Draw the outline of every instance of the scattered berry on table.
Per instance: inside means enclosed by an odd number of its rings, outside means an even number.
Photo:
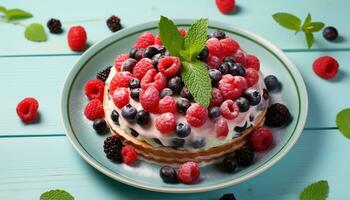
[[[164,134],[168,134],[175,130],[176,126],[176,119],[174,114],[170,113],[164,113],[162,114],[156,118],[155,125],[158,131],[159,131]]]
[[[84,110],[84,114],[87,118],[88,119],[93,121],[94,120],[99,119],[104,117],[104,111],[102,103],[99,99],[93,99],[85,106]]]
[[[56,34],[63,32],[62,31],[62,25],[59,19],[52,18],[47,22],[47,26],[50,32]]]
[[[250,105],[249,101],[245,98],[243,97],[241,97],[235,100],[235,101],[239,108],[239,110],[242,114],[243,113],[249,110]]]
[[[179,98],[176,103],[177,105],[177,109],[179,113],[183,113],[185,114],[190,106],[191,106],[191,102],[187,99],[185,98]]]
[[[214,69],[219,68],[217,67],[221,64],[222,60],[220,57],[212,55],[209,54],[206,60],[205,59],[205,63],[209,66],[210,69]]]
[[[222,75],[229,74],[230,72],[231,64],[227,62],[224,62],[220,64],[218,70],[220,71]]]
[[[121,153],[123,162],[128,165],[133,165],[137,160],[137,154],[134,147],[130,145],[125,145],[127,146],[122,147]]]
[[[214,129],[215,131],[216,137],[224,139],[228,134],[229,130],[227,121],[225,119],[221,118],[220,118],[216,120],[214,125]]]
[[[69,29],[69,30],[67,38],[68,40],[68,44],[71,50],[76,51],[81,51],[85,49],[87,41],[87,35],[85,29],[81,26],[74,26]]]
[[[140,125],[144,125],[148,124],[150,120],[150,116],[149,112],[143,110],[139,110],[136,115],[135,118],[135,122]]]
[[[185,140],[180,138],[175,138],[171,140],[170,148],[171,147],[173,148],[176,149],[180,148],[184,146]]]
[[[177,108],[176,101],[173,97],[169,96],[165,96],[164,98],[160,99],[158,107],[159,108],[159,112],[162,113],[170,112],[171,113],[176,114]]]
[[[226,38],[226,35],[224,31],[220,30],[215,30],[212,34],[211,36],[214,38],[216,38],[220,40]]]
[[[135,65],[136,65],[137,62],[138,61],[132,58],[130,58],[125,61],[123,63],[121,67],[121,71],[125,71],[132,72]]]
[[[211,39],[207,40],[206,45],[209,51],[209,55],[217,56],[221,57],[222,55],[222,49],[221,44],[219,39],[215,38],[209,38]]]
[[[129,90],[126,88],[118,88],[113,92],[112,97],[113,103],[119,108],[121,108],[128,104],[129,104],[130,97],[129,96]]]
[[[226,39],[221,39],[220,42],[222,50],[223,56],[230,56],[236,52],[240,47],[239,45],[236,41],[231,38],[224,38]]]
[[[148,58],[150,59],[155,55],[159,53],[157,48],[153,46],[150,46],[146,48],[143,55],[144,58]]]
[[[213,87],[211,93],[210,106],[220,106],[224,100],[223,95],[222,97],[221,91],[217,88]]]
[[[247,82],[245,78],[240,76],[233,76],[229,74],[225,74],[227,75],[223,75],[221,80],[220,80],[218,84],[218,88],[220,89],[222,96],[226,99],[232,99],[234,100],[240,97],[245,89],[248,87],[247,84]]]
[[[214,119],[220,116],[220,108],[218,107],[210,107],[208,112],[209,118]]]
[[[233,63],[232,65],[231,63],[230,70],[230,74],[234,76],[243,76],[243,78],[246,74],[246,71],[242,64],[238,63]]]
[[[260,67],[260,63],[259,59],[255,56],[250,54],[247,54],[245,57],[245,67],[248,68],[252,68],[258,71],[259,71]]]
[[[229,157],[225,157],[221,164],[222,164],[222,168],[223,166],[224,171],[229,172],[234,172],[237,168],[238,167],[237,162],[234,156],[227,156]]]
[[[235,0],[215,0],[217,7],[221,13],[226,14],[230,14],[234,12],[235,8]]]
[[[265,124],[268,126],[273,127],[280,127],[289,123],[292,117],[287,107],[284,105],[280,103],[276,103],[272,105],[267,109]]]
[[[253,148],[257,151],[263,151],[269,148],[271,145],[273,141],[273,137],[272,132],[270,129],[262,127],[260,127],[253,131],[253,132],[251,135],[250,140]]]
[[[121,71],[121,67],[124,61],[126,61],[129,57],[129,55],[127,54],[121,54],[117,56],[116,55],[115,62],[114,66],[117,72],[120,72]]]
[[[222,74],[219,70],[215,69],[209,69],[209,75],[212,81],[212,85],[214,85],[214,86],[221,80],[222,76]]]
[[[106,153],[106,157],[111,160],[117,162],[122,162],[122,160],[121,151],[123,146],[121,141],[120,138],[114,135],[114,136],[107,137],[104,142],[104,146],[103,144],[105,155]]]
[[[181,79],[180,76],[175,76],[173,77],[168,81],[167,86],[169,88],[173,91],[174,94],[178,94],[180,93],[182,88],[184,85],[184,84]]]
[[[158,70],[167,77],[169,78],[174,76],[178,74],[179,72],[181,67],[181,63],[179,58],[178,57],[170,56],[165,56],[159,60],[158,66]]]
[[[246,68],[246,72],[245,77],[247,81],[248,85],[248,87],[250,87],[256,84],[259,80],[259,72],[256,70],[252,68],[248,68],[247,70]]]
[[[121,115],[127,120],[131,122],[133,122],[135,119],[137,113],[137,109],[131,105],[129,104],[127,105],[122,108]]]
[[[202,60],[200,61],[205,61],[207,58],[209,54],[209,51],[207,47],[205,46],[202,50],[197,57],[197,59]]]
[[[148,58],[143,58],[135,65],[133,69],[133,73],[134,77],[138,78],[139,80],[143,80],[142,79],[149,69],[154,69],[154,67],[151,60]]]
[[[141,90],[140,97],[140,102],[144,110],[151,112],[155,112],[158,110],[158,106],[159,100],[160,99],[158,90],[155,87],[151,86],[145,90]]]
[[[250,88],[244,92],[244,97],[249,101],[250,105],[254,106],[259,104],[261,100],[261,94],[256,89]]]
[[[38,110],[39,106],[39,102],[34,98],[30,97],[26,98],[25,98],[17,104],[16,110],[17,114],[23,122],[27,123],[32,121],[36,119],[37,117]]]
[[[112,94],[114,93],[115,89],[122,87],[127,88],[129,85],[131,79],[133,78],[131,73],[129,72],[117,72],[112,79],[109,85],[109,93]]]
[[[131,89],[140,88],[140,81],[136,78],[132,78],[129,83],[129,88]]]
[[[272,75],[269,75],[265,77],[264,80],[266,86],[269,91],[271,91],[278,90],[280,87],[280,83],[276,76]]]
[[[152,33],[150,32],[144,32],[143,34],[139,36],[135,45],[133,46],[136,48],[147,48],[149,46],[153,45],[155,41],[155,39]]]
[[[177,173],[175,169],[173,167],[169,166],[166,165],[166,166],[161,167],[160,172],[160,176],[164,182],[169,183],[177,183],[178,181]]]
[[[220,112],[223,117],[229,120],[233,120],[234,119],[238,116],[240,112],[237,103],[232,100],[226,100],[221,104],[220,108]]]
[[[120,21],[121,21],[119,17],[114,15],[110,16],[106,21],[106,23],[109,29],[113,32],[119,31],[122,27]]]
[[[181,89],[180,96],[189,100],[193,100],[193,97],[190,92],[186,86],[185,86]]]
[[[198,149],[204,147],[206,143],[205,140],[205,138],[201,137],[194,137],[193,139],[192,137],[191,143],[192,147],[196,149]]]
[[[191,132],[191,128],[187,123],[183,122],[179,122],[176,127],[176,135],[181,138],[184,138],[188,136]]]
[[[206,121],[208,118],[208,110],[201,105],[197,103],[193,103],[187,110],[186,115],[186,119],[188,123],[194,127],[199,127],[203,125]]]
[[[240,149],[235,152],[235,158],[237,162],[238,166],[244,167],[248,167],[250,165],[254,162],[254,152],[251,148],[245,147],[241,149]]]
[[[98,99],[102,101],[103,101],[104,90],[104,86],[105,86],[104,82],[99,79],[94,79],[86,82],[85,87],[85,94],[88,98],[90,100],[94,99]]]
[[[337,39],[338,37],[338,32],[336,28],[331,26],[324,28],[323,32],[323,36],[326,40],[331,41],[333,41]]]
[[[326,79],[330,79],[334,78],[337,74],[339,69],[339,65],[337,61],[333,57],[329,56],[324,56],[317,58],[313,63],[313,71],[319,76]]]
[[[119,113],[115,110],[113,110],[111,114],[111,118],[113,122],[117,125],[120,125],[119,120]]]
[[[199,179],[200,175],[200,169],[197,163],[193,162],[187,162],[183,164],[179,167],[178,173],[178,177],[180,181],[186,184],[190,184],[193,183]]]
[[[107,128],[107,124],[105,120],[103,119],[96,119],[95,121],[94,119],[93,126],[94,130],[98,133],[105,133],[105,132]]]
[[[219,200],[236,200],[235,196],[233,195],[235,194],[229,193],[228,194],[224,194]]]
[[[109,66],[105,68],[99,72],[98,73],[96,76],[97,79],[99,79],[104,82],[106,81],[110,73],[112,66]]]
[[[172,96],[173,94],[172,90],[169,88],[165,88],[161,91],[160,96],[162,98],[163,98],[167,96]]]
[[[158,73],[156,69],[149,69],[141,80],[141,88],[144,90],[151,86],[155,87],[158,91],[161,91],[166,87],[167,81],[166,77],[161,73],[159,71]]]
[[[130,96],[133,100],[138,101],[139,101],[140,91],[141,93],[141,88],[134,88],[136,89],[131,89],[130,92]]]

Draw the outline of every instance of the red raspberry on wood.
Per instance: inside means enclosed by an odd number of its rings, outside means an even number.
[[[38,111],[39,103],[35,98],[29,97],[24,99],[17,104],[16,110],[17,114],[23,122],[27,123],[32,121],[36,119]]]
[[[221,13],[225,14],[229,14],[234,12],[235,8],[235,0],[215,0],[217,7]]]
[[[85,29],[81,26],[74,26],[69,29],[67,37],[68,41],[68,44],[71,50],[76,51],[81,51],[85,49],[87,40],[87,35]]]
[[[337,74],[339,68],[339,64],[338,63],[333,57],[327,56],[322,56],[315,60],[313,64],[313,71],[319,76],[326,79],[330,79],[334,78]]]

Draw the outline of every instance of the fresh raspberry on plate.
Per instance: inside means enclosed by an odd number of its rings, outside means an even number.
[[[94,79],[86,82],[85,87],[85,93],[89,100],[95,99],[99,99],[99,100],[103,101],[104,89],[104,82],[99,79]]]
[[[224,99],[222,95],[220,90],[219,89],[214,87],[213,89],[212,87],[211,96],[212,96],[210,102],[210,107],[219,106],[220,106]]]
[[[151,60],[148,58],[142,58],[141,60],[137,62],[133,69],[133,74],[137,79],[142,80],[142,79],[148,70],[153,69],[154,69],[154,67]]]
[[[217,7],[221,13],[225,14],[229,14],[234,12],[235,8],[235,0],[215,0]]]
[[[125,60],[129,59],[129,54],[122,54],[118,55],[115,59],[115,65],[114,65],[117,72],[121,71],[121,67],[124,61],[127,61]]]
[[[141,86],[144,90],[151,86],[153,86],[159,91],[160,91],[166,87],[167,81],[166,77],[161,73],[157,72],[155,69],[151,69],[149,70],[148,70],[143,78],[142,78],[141,82]]]
[[[172,56],[167,56],[165,57],[160,59],[158,63],[158,70],[168,78],[172,77],[178,74],[180,70],[181,66],[180,58]]]
[[[246,60],[245,56],[246,56],[245,52],[242,50],[240,49],[236,51],[232,56],[237,63],[244,65],[246,64]]]
[[[137,154],[134,147],[130,145],[125,145],[127,146],[122,147],[121,154],[123,162],[128,165],[133,165],[137,160]]]
[[[85,49],[87,40],[87,35],[85,29],[81,26],[74,26],[70,28],[67,36],[68,44],[71,50],[76,51],[81,51]]]
[[[27,123],[32,121],[36,119],[38,111],[39,104],[37,100],[35,98],[29,97],[24,99],[17,104],[16,110],[17,114],[23,122]]]
[[[259,59],[255,56],[250,54],[247,54],[245,57],[246,62],[245,65],[246,68],[252,68],[258,71],[259,71],[260,67],[260,63]]]
[[[154,86],[151,86],[146,89],[147,90],[142,90],[140,96],[140,102],[144,110],[151,112],[157,112],[158,110],[158,106],[160,97],[159,92]]]
[[[206,45],[209,51],[209,54],[215,56],[222,57],[223,53],[222,55],[222,49],[221,44],[219,39],[215,38],[211,38],[207,40]]]
[[[162,114],[156,118],[155,125],[157,129],[158,130],[163,134],[168,134],[174,131],[176,127],[176,119],[174,114],[167,112]]]
[[[229,74],[227,74],[221,77],[223,78],[219,81],[218,86],[224,99],[230,99],[234,100],[240,97],[245,89],[248,87],[247,82],[245,78],[240,76],[233,76]]]
[[[159,112],[162,113],[170,112],[171,113],[176,114],[177,108],[176,101],[173,97],[169,96],[166,96],[160,100],[159,103]]]
[[[187,110],[186,115],[186,119],[188,123],[194,127],[199,127],[203,125],[206,121],[208,118],[208,110],[201,105],[197,103],[193,103]]]
[[[161,39],[159,34],[157,34],[155,38],[155,45],[157,45],[162,46],[163,44],[162,40]]]
[[[209,54],[206,60],[205,59],[205,63],[209,66],[210,69],[217,69],[221,63],[222,62],[222,58],[220,57],[219,57]]]
[[[222,48],[222,52],[224,56],[230,56],[236,52],[240,47],[238,43],[234,40],[232,38],[228,38],[227,36],[227,38],[220,40],[220,43]]]
[[[313,64],[313,71],[319,76],[326,79],[330,79],[334,78],[337,74],[339,68],[339,64],[338,63],[333,57],[327,56],[322,56],[315,60]]]
[[[97,119],[103,118],[104,116],[104,111],[102,103],[99,99],[93,99],[86,105],[84,110],[84,114],[87,118],[88,119],[93,121]]]
[[[226,138],[226,137],[228,134],[229,130],[227,121],[224,119],[220,118],[216,120],[214,126],[215,133],[218,138],[222,138],[222,139]]]
[[[180,181],[186,184],[190,184],[195,182],[195,181],[199,179],[200,175],[200,169],[197,163],[193,162],[187,162],[183,164],[179,167],[178,173],[178,177]]]
[[[153,45],[155,41],[155,39],[152,33],[150,32],[144,32],[143,34],[139,36],[135,45],[133,46],[136,48],[147,48],[149,46]]]
[[[112,99],[114,103],[118,108],[122,108],[128,104],[129,104],[130,97],[129,94],[129,90],[126,88],[116,88],[112,95]]]
[[[246,71],[245,77],[247,81],[248,85],[248,87],[250,87],[254,85],[258,82],[259,78],[259,72],[256,70],[252,68],[247,68]]]
[[[220,107],[220,111],[222,116],[227,119],[229,120],[233,120],[234,119],[238,116],[240,112],[237,103],[231,100],[225,100]]]
[[[112,94],[113,94],[115,89],[121,87],[128,87],[131,79],[133,78],[131,73],[129,72],[123,71],[125,72],[117,72],[112,79],[109,86],[109,93]]]
[[[261,127],[260,127],[253,131],[253,132],[250,139],[252,146],[256,151],[263,151],[269,148],[271,145],[273,141],[273,135],[271,130],[267,128]]]

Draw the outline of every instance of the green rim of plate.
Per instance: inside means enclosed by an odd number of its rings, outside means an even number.
[[[230,33],[247,39],[262,47],[279,60],[288,72],[293,81],[297,91],[298,97],[298,109],[295,126],[291,135],[283,146],[270,158],[252,170],[248,170],[240,177],[230,181],[215,185],[192,188],[180,188],[164,187],[149,186],[141,184],[136,181],[114,171],[104,166],[85,150],[83,146],[79,141],[72,126],[69,111],[69,101],[72,89],[76,79],[89,61],[95,56],[102,51],[115,43],[128,37],[146,31],[156,29],[158,21],[154,21],[128,28],[118,32],[95,44],[84,53],[76,63],[67,77],[62,91],[60,107],[63,125],[68,139],[73,146],[85,161],[104,174],[116,180],[132,186],[148,190],[160,192],[181,193],[188,193],[209,191],[226,187],[243,182],[261,173],[271,167],[287,153],[295,143],[301,134],[306,122],[308,106],[308,99],[306,87],[303,79],[296,67],[281,50],[270,42],[257,35],[236,27],[232,28],[232,25],[214,21],[210,21],[209,28],[216,29],[220,29]],[[179,26],[189,26],[196,20],[190,19],[179,19],[174,21]],[[304,97],[303,101],[300,100]]]

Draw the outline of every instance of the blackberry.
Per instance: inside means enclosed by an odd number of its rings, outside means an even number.
[[[120,18],[114,15],[113,15],[107,19],[106,23],[109,29],[113,32],[115,32],[121,29],[122,27],[120,23]]]
[[[109,66],[107,67],[101,71],[97,74],[96,78],[102,80],[104,82],[106,81],[110,73],[112,66]]]
[[[47,26],[50,32],[53,33],[57,34],[62,32],[62,25],[60,21],[60,20],[53,18],[52,18],[47,22]]]
[[[332,41],[336,40],[338,36],[338,32],[337,29],[331,26],[324,28],[323,32],[323,36],[326,40],[331,41]]]
[[[244,148],[237,150],[235,154],[235,158],[237,162],[238,165],[242,167],[246,167],[252,164],[254,160],[254,151],[251,149],[247,147],[244,147]]]
[[[224,194],[219,200],[236,200],[235,196],[233,195],[235,194],[229,193],[228,194]]]
[[[236,157],[231,156],[224,158],[224,160],[222,162],[222,166],[224,170],[224,171],[229,172],[234,172],[237,168],[237,162],[235,158]]]
[[[121,141],[119,137],[115,136],[110,136],[105,139],[103,147],[107,158],[113,161],[120,162],[122,162],[121,150],[123,146]]]
[[[291,119],[291,115],[288,109],[285,105],[279,103],[275,103],[269,107],[266,114],[266,118],[265,123],[267,126],[274,127],[280,127],[289,123]]]

